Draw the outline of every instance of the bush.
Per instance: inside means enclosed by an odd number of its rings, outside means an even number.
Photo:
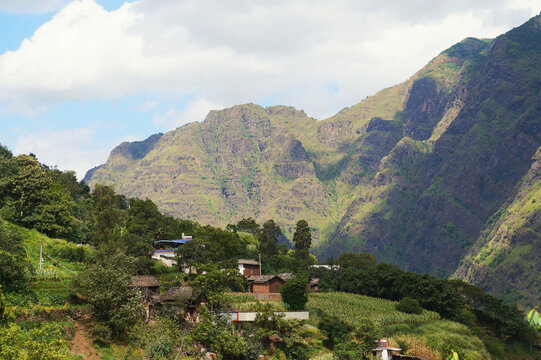
[[[106,326],[101,324],[97,324],[92,330],[91,333],[94,340],[95,341],[104,344],[110,343],[112,334],[110,329]]]
[[[353,331],[353,327],[348,324],[342,320],[335,316],[330,317],[324,316],[318,324],[318,328],[323,331],[327,338],[324,342],[324,345],[330,349],[334,348],[337,343],[343,342],[351,338],[350,332]]]
[[[350,341],[343,342],[336,345],[333,352],[333,360],[354,360],[363,359],[363,352],[359,344],[355,342],[350,340]]]
[[[290,310],[303,310],[305,306],[308,301],[307,290],[306,291],[307,283],[307,279],[303,277],[299,277],[299,278],[292,280],[287,281],[284,285],[281,290],[282,301],[288,305]]]
[[[396,309],[399,311],[410,314],[421,314],[423,310],[418,300],[412,298],[406,297],[405,297],[396,305]]]

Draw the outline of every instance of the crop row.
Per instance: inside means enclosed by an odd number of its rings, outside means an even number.
[[[310,294],[307,308],[316,316],[328,315],[329,316],[335,316],[354,326],[360,322],[368,320],[375,323],[382,325],[405,323],[424,322],[439,319],[440,315],[435,312],[425,310],[420,314],[408,314],[396,310],[396,302],[388,300],[359,295],[336,292],[331,293],[320,293]]]

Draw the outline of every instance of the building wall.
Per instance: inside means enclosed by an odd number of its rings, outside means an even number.
[[[259,284],[254,283],[252,288],[252,292],[255,294],[260,294],[269,293],[269,283]]]
[[[260,272],[259,265],[244,265],[243,270],[243,275],[246,276],[257,276],[261,275]]]
[[[284,281],[278,278],[273,278],[269,283],[269,293],[280,293],[281,288],[284,284]]]

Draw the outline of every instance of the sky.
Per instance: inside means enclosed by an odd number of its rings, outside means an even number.
[[[293,106],[318,119],[324,119],[378,91],[406,80],[440,52],[467,37],[493,38],[523,23],[541,11],[539,0],[409,0],[334,0],[259,1],[247,0],[16,0],[0,0],[0,142],[16,154],[33,152],[40,161],[63,170],[75,170],[80,180],[87,170],[105,162],[113,147],[124,141],[142,140],[155,133],[169,131],[192,121],[203,121],[208,111],[245,103]]]

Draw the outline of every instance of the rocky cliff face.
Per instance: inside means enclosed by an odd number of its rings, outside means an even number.
[[[273,218],[289,236],[296,221],[304,217],[312,227],[316,240],[314,251],[321,258],[347,251],[371,252],[380,260],[394,263],[410,270],[445,276],[454,275],[501,294],[514,289],[523,301],[540,300],[528,288],[538,284],[539,266],[532,257],[539,253],[538,218],[540,199],[537,190],[537,151],[541,142],[541,28],[540,16],[492,41],[469,38],[443,52],[406,82],[384,90],[326,120],[318,121],[291,107],[277,106],[265,108],[251,104],[211,112],[202,123],[193,123],[142,142],[121,145],[113,150],[107,163],[89,172],[86,179],[91,185],[100,182],[112,183],[122,194],[153,199],[163,210],[177,216],[222,226],[250,216],[261,222]],[[510,286],[496,286],[495,281],[507,275],[513,278]]]

